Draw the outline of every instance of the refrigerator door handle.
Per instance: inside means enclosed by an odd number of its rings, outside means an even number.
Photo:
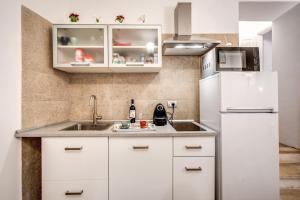
[[[231,107],[227,107],[226,112],[233,113],[272,113],[274,112],[274,108],[269,107],[259,108],[245,108]]]

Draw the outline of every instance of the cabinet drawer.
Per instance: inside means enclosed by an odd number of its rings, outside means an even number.
[[[45,200],[66,200],[73,199],[98,200],[108,200],[108,185],[107,181],[76,181],[72,182],[58,181],[59,182],[53,181],[43,181],[42,184],[43,184],[42,191],[42,199]]]
[[[110,158],[109,163],[110,168],[109,173],[109,194],[110,200],[172,200],[172,138],[163,138],[110,138],[109,153]]]
[[[215,138],[213,137],[174,137],[174,156],[215,156]]]
[[[174,157],[173,180],[173,199],[176,200],[214,200],[215,189],[215,174],[214,157]]]
[[[42,138],[42,179],[45,180],[53,180],[51,181],[60,180],[66,181],[73,180],[91,180],[108,179],[108,137],[82,138]]]

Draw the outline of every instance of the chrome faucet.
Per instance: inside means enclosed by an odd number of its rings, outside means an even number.
[[[97,110],[97,97],[95,95],[91,95],[90,98],[89,104],[91,107],[92,103],[93,100],[93,114],[92,116],[94,126],[96,123],[97,125],[97,120],[101,120],[102,118],[102,116],[100,115],[98,115]]]

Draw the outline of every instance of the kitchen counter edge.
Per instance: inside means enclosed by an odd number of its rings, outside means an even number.
[[[216,132],[202,125],[197,123],[200,126],[207,131],[176,131],[169,123],[165,126],[157,126],[156,131],[134,132],[114,132],[111,126],[109,129],[101,131],[61,131],[62,129],[75,124],[79,122],[71,121],[69,122],[63,122],[36,128],[19,130],[16,131],[15,136],[17,138],[41,137],[188,137],[217,136]]]

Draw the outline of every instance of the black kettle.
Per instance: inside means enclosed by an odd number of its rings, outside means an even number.
[[[164,107],[160,102],[159,104],[157,104],[154,110],[153,117],[153,123],[157,126],[163,126],[167,124],[167,113]]]

